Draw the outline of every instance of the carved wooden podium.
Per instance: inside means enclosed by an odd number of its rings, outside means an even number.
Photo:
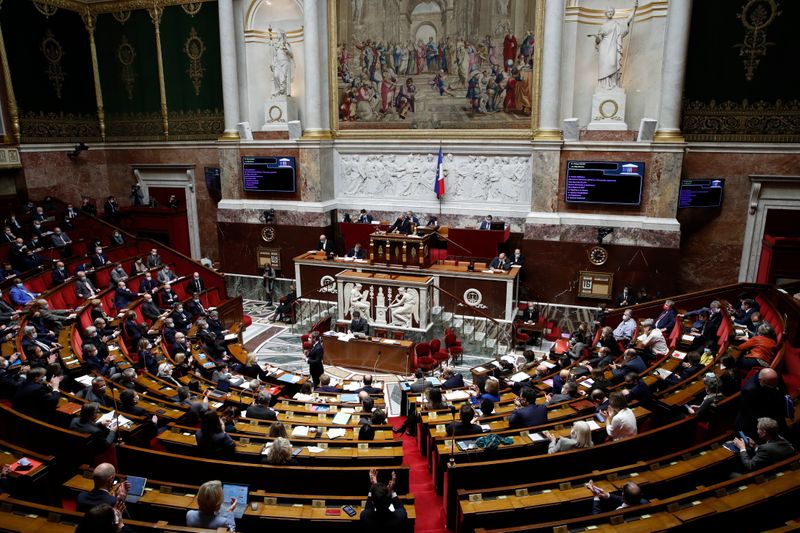
[[[385,264],[419,268],[428,268],[433,262],[429,246],[432,234],[422,236],[412,235],[381,233],[371,233],[370,238],[370,264]]]

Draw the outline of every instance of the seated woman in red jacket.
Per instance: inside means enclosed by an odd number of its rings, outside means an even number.
[[[767,323],[763,323],[759,327],[755,336],[737,347],[741,354],[738,362],[740,367],[748,368],[752,368],[756,366],[765,367],[769,367],[774,359],[777,347],[776,335],[771,325]]]

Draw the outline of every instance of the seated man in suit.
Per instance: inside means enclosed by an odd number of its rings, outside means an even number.
[[[31,291],[25,287],[21,279],[15,278],[13,281],[14,285],[9,292],[9,298],[14,305],[18,307],[22,307],[30,303],[37,298],[40,294]]]
[[[270,420],[274,421],[277,420],[277,412],[270,408],[271,398],[271,394],[267,391],[260,391],[255,399],[255,403],[248,407],[246,411],[246,418],[264,420]]]
[[[623,355],[623,363],[613,363],[609,366],[612,368],[612,373],[614,380],[618,382],[623,380],[626,374],[633,372],[637,374],[641,374],[646,370],[647,366],[643,359],[638,354],[635,349],[626,349]]]
[[[143,316],[151,321],[151,323],[155,323],[159,319],[161,315],[161,311],[158,306],[154,302],[151,294],[147,293],[143,296],[143,302],[141,306],[141,311]]]
[[[174,309],[170,316],[174,324],[176,331],[184,333],[188,332],[192,324],[191,315],[185,311],[183,305],[179,302]]]
[[[148,255],[145,262],[148,268],[158,268],[162,266],[162,260],[160,256],[157,251],[157,249],[153,248]]]
[[[189,281],[186,287],[186,293],[194,295],[203,292],[207,289],[204,282],[200,277],[199,272],[194,272],[191,281]]]
[[[147,292],[151,294],[155,294],[158,289],[159,285],[158,281],[153,279],[151,272],[144,272],[144,278],[140,282],[139,290],[142,292]]]
[[[484,220],[480,222],[477,226],[478,231],[479,230],[490,230],[493,218],[492,220],[492,215],[487,215]]]
[[[178,296],[171,288],[170,284],[165,284],[160,294],[160,307],[163,309],[170,309],[180,301]]]
[[[522,314],[522,318],[523,322],[532,323],[538,322],[539,318],[539,310],[534,302],[529,302],[526,308]]]
[[[162,284],[168,284],[172,282],[177,278],[174,272],[173,273],[168,265],[163,265],[162,269],[158,273],[158,277],[157,275],[158,281]]]
[[[319,386],[314,389],[315,392],[326,392],[335,393],[340,391],[336,386],[331,385],[331,380],[330,375],[324,374],[320,376],[320,381]]]
[[[642,498],[642,492],[640,487],[634,482],[631,481],[624,484],[621,495],[611,494],[598,487],[591,482],[587,484],[587,488],[594,494],[593,503],[592,514],[597,514],[639,505],[643,505],[650,502]]]
[[[51,277],[52,285],[55,286],[63,284],[65,281],[71,277],[64,264],[62,261],[57,261],[55,266],[51,273]]]
[[[512,266],[516,265],[521,267],[524,263],[525,257],[521,254],[521,250],[518,248],[514,250],[514,254],[510,258],[510,263]]]
[[[746,442],[738,437],[733,440],[733,444],[739,451],[739,457],[743,466],[746,471],[753,471],[770,465],[792,456],[796,452],[791,444],[779,434],[779,427],[777,422],[771,418],[763,417],[758,419],[757,430],[758,437],[763,443],[758,445],[749,437]]]
[[[359,519],[365,531],[403,531],[407,526],[407,514],[401,501],[394,490],[396,476],[393,471],[391,481],[385,485],[377,481],[377,469],[372,468],[369,473],[371,485],[366,504],[360,515]]]
[[[464,387],[464,379],[462,374],[455,372],[452,367],[447,367],[443,369],[441,378],[442,382],[442,389],[451,389]]]
[[[510,266],[510,263],[507,258],[505,253],[501,253],[491,261],[490,266],[491,269],[502,270],[509,270]]]
[[[635,295],[629,286],[624,286],[623,292],[618,295],[615,301],[617,307],[624,307],[634,305],[637,303]]]
[[[115,289],[114,306],[118,311],[122,310],[128,307],[132,301],[133,301],[139,296],[131,291],[130,291],[124,281],[120,281]]]
[[[459,414],[459,422],[453,421],[446,426],[446,435],[451,436],[478,435],[482,433],[482,429],[480,425],[472,422],[477,419],[474,409],[467,402],[461,406]]]
[[[77,297],[82,299],[89,300],[95,297],[98,291],[86,275],[85,271],[79,271],[76,275],[77,278],[75,282],[75,289]]]
[[[82,398],[89,402],[93,402],[106,407],[113,407],[114,403],[112,399],[106,395],[107,387],[103,377],[97,376],[91,380],[91,386],[84,389],[77,394],[77,396]]]
[[[359,216],[356,222],[359,223],[364,223],[369,224],[373,222],[373,217],[368,213],[366,209],[361,209],[360,212]]]
[[[96,422],[99,412],[99,405],[95,402],[89,402],[82,406],[78,417],[73,418],[69,425],[70,430],[91,435],[91,445],[95,452],[100,452],[112,445],[116,437],[117,429],[114,424],[113,420],[105,424]]]
[[[360,243],[356,243],[353,249],[347,252],[347,257],[352,257],[352,258],[361,260],[365,259],[365,253]]]
[[[200,298],[200,294],[194,294],[192,298],[186,305],[186,309],[194,318],[207,315],[208,311],[203,304]]]
[[[663,334],[669,334],[675,326],[677,314],[674,301],[670,300],[665,300],[662,311],[655,321],[655,327],[661,330]]]
[[[130,488],[130,484],[126,482],[117,484],[115,487],[114,482],[116,474],[115,467],[108,463],[103,463],[94,468],[92,477],[93,481],[93,488],[91,491],[78,494],[76,504],[76,510],[83,513],[96,506],[102,504],[107,504],[113,507],[120,501],[124,501],[127,496],[127,492]]]
[[[523,387],[519,397],[515,399],[514,403],[516,408],[511,414],[509,418],[509,428],[527,427],[543,425],[547,423],[547,409],[545,405],[536,403],[537,394],[536,390],[530,387]]]
[[[175,333],[174,343],[168,344],[167,348],[169,355],[174,357],[176,354],[180,353],[187,354],[185,355],[191,354],[191,347],[186,339],[185,335],[180,332]]]
[[[59,386],[64,377],[63,375],[54,375],[49,382],[45,381],[47,370],[43,367],[34,367],[27,372],[27,379],[19,384],[14,396],[12,404],[14,410],[40,420],[49,420],[56,408],[60,397]]]
[[[369,324],[367,320],[363,317],[362,317],[360,312],[355,309],[352,313],[352,319],[350,324],[348,328],[351,333],[361,333],[368,334],[369,328]]]
[[[113,194],[112,196],[108,196],[103,206],[104,216],[108,218],[115,216],[119,211],[119,205],[116,200]]]
[[[319,242],[316,248],[317,251],[324,251],[326,255],[330,255],[335,253],[334,246],[333,242],[327,239],[326,235],[322,234],[319,238]]]
[[[93,255],[91,255],[91,263],[94,268],[98,268],[106,265],[109,261],[107,257],[103,252],[103,247],[97,246]]]
[[[61,253],[61,257],[69,257],[71,254],[70,246],[72,242],[71,238],[64,232],[59,227],[55,227],[51,236],[51,240],[54,247]]]
[[[383,394],[383,389],[376,387],[372,387],[373,379],[373,375],[364,375],[362,380],[363,386],[358,392],[364,391],[370,394]]]
[[[623,390],[623,394],[625,394],[629,403],[636,401],[645,406],[651,402],[653,395],[651,390],[645,381],[640,378],[639,374],[630,371],[625,377],[625,387]]]

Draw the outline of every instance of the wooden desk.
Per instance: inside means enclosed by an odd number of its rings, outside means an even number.
[[[503,230],[483,230],[460,228],[450,228],[448,234],[449,241],[447,247],[449,256],[460,256],[469,255],[474,257],[487,258],[492,258],[496,256],[498,252],[498,246],[508,241],[510,234],[510,229],[506,228]],[[469,250],[468,254],[463,249]]]
[[[410,371],[410,350],[413,345],[411,341],[400,341],[386,342],[387,339],[373,340],[372,338],[367,340],[353,339],[348,342],[344,342],[333,336],[324,335],[323,339],[325,363],[344,367],[361,369],[373,372],[377,370],[407,375]]]

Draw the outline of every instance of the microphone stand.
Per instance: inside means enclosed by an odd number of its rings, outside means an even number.
[[[121,429],[119,423],[119,418],[120,414],[117,402],[116,397],[112,389],[112,399],[114,406],[114,411],[115,415],[114,417],[116,429],[116,433],[115,442],[117,445],[122,444]]]
[[[448,463],[448,469],[454,468],[456,463],[455,462],[454,450],[455,442],[455,420],[456,410],[455,406],[451,405],[450,408],[451,415],[453,419],[454,431],[451,440],[451,448],[450,455]]]

